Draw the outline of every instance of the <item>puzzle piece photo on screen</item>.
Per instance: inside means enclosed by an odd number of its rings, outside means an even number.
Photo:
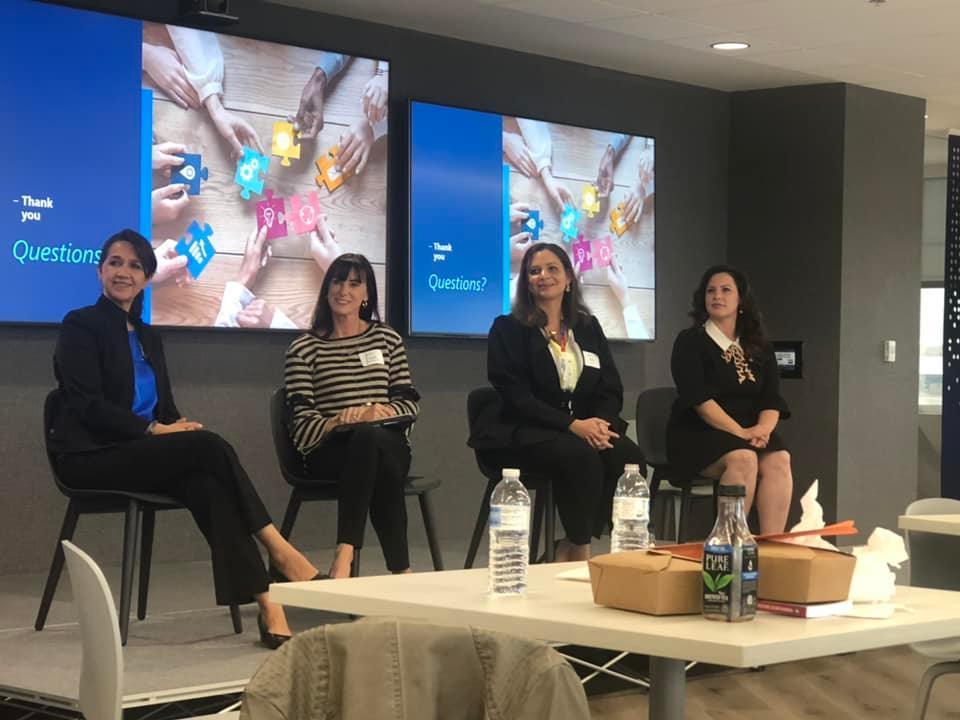
[[[544,227],[544,223],[540,216],[540,210],[530,210],[527,219],[525,220],[521,229],[530,233],[532,242],[536,242],[539,241],[540,234]]]
[[[187,268],[193,278],[197,278],[202,272],[215,254],[216,251],[210,240],[213,230],[208,223],[202,226],[195,219],[188,228],[189,237],[181,237],[176,245],[177,253],[187,258]]]
[[[266,239],[271,240],[288,236],[288,228],[286,219],[285,204],[283,198],[273,198],[273,191],[268,189],[264,195],[264,200],[258,202],[256,206],[256,216],[258,232],[262,227],[267,227]]]
[[[208,180],[208,169],[202,166],[202,158],[201,154],[197,154],[183,153],[176,156],[183,159],[184,163],[180,166],[172,170],[170,181],[171,184],[183,184],[187,186],[187,195],[199,195],[201,187],[201,180],[205,181]]]
[[[336,159],[340,151],[339,145],[335,145],[329,149],[326,153],[316,160],[316,165],[320,173],[316,178],[317,185],[325,186],[331,193],[342,185],[346,179],[346,175],[341,172],[336,166]]]
[[[581,207],[587,214],[589,218],[593,218],[600,210],[600,202],[597,187],[592,184],[587,184],[582,190]]]
[[[572,205],[565,205],[561,214],[560,227],[564,241],[568,243],[577,238],[578,232],[578,225],[580,221],[581,215],[580,211]]]
[[[623,203],[620,203],[610,214],[611,221],[610,226],[611,231],[616,233],[619,238],[630,228],[630,223],[623,216],[624,208]]]
[[[294,234],[302,234],[312,231],[316,226],[321,212],[318,194],[315,190],[303,196],[295,195],[290,197],[290,210],[287,217],[287,224],[292,227]]]
[[[591,241],[591,255],[595,266],[599,268],[607,267],[611,264],[613,255],[613,245],[610,236],[606,236]]]
[[[281,157],[281,165],[288,168],[291,164],[289,159],[300,159],[301,155],[301,148],[298,135],[294,127],[291,123],[283,121],[276,121],[273,125],[272,145],[271,152],[272,155]]]
[[[241,188],[241,197],[247,200],[251,198],[251,193],[262,194],[264,182],[269,166],[269,158],[246,146],[242,146],[243,156],[239,159],[235,176],[235,181]]]
[[[593,265],[591,254],[591,242],[583,240],[583,235],[581,234],[576,242],[571,245],[572,263],[581,273],[586,271],[592,269]]]

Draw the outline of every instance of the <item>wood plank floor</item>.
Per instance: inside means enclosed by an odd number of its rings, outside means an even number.
[[[255,210],[259,195],[243,201],[234,180],[236,164],[205,111],[184,110],[168,99],[144,74],[144,86],[154,89],[154,141],[182,142],[193,153],[201,153],[210,177],[176,220],[152,226],[153,244],[185,236],[191,222],[209,223],[215,232],[211,239],[217,253],[196,281],[182,288],[171,282],[154,288],[152,322],[159,325],[210,326],[219,309],[224,283],[236,278],[248,235],[256,227]],[[314,163],[362,114],[362,90],[376,69],[376,61],[355,57],[332,83],[325,97],[325,125],[317,140],[302,143],[301,158],[282,168],[279,157],[271,157],[264,189],[283,199],[315,191],[343,252],[361,252],[374,266],[380,292],[380,314],[385,317],[387,169],[386,137],[375,143],[365,170],[331,193],[316,184],[317,169]],[[224,58],[224,107],[251,124],[268,154],[274,122],[296,112],[304,85],[322,52],[227,36],[219,36]],[[272,257],[257,279],[254,294],[280,309],[300,327],[308,326],[323,276],[310,254],[308,234],[295,235],[291,228],[289,236],[271,241]],[[144,35],[149,42],[171,46],[164,27],[146,22]],[[166,178],[155,175],[154,188],[166,184]]]
[[[906,646],[771,666],[760,672],[735,670],[689,679],[687,686],[686,720],[808,720],[812,718],[835,720],[907,720],[912,717],[915,696],[921,675],[931,662]],[[648,695],[640,692],[625,692],[594,697],[590,701],[591,717],[595,720],[634,720],[647,717]],[[934,686],[925,720],[960,720],[960,675],[948,675],[940,678]]]

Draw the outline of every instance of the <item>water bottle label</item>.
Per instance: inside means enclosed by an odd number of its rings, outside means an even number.
[[[489,525],[491,530],[516,531],[527,531],[529,528],[529,515],[530,511],[529,506],[490,506]]]
[[[615,497],[613,503],[613,513],[614,523],[618,519],[631,519],[643,521],[648,521],[649,517],[649,501],[647,498],[627,497]]]

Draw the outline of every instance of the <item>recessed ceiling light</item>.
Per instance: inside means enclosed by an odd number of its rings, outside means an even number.
[[[743,50],[750,47],[749,43],[743,42],[716,42],[711,44],[711,48],[716,49],[714,50],[729,51]]]

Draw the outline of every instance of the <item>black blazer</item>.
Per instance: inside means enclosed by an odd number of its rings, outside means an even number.
[[[584,365],[580,378],[572,394],[561,389],[557,370],[546,339],[539,328],[526,326],[510,315],[497,317],[488,335],[488,378],[500,395],[502,405],[482,414],[475,423],[468,444],[475,449],[518,447],[549,440],[566,431],[573,420],[594,417],[606,419],[615,431],[622,434],[628,425],[619,415],[623,400],[622,384],[606,339],[597,319],[592,316],[584,317],[574,328],[574,338],[582,351],[594,353],[599,359],[599,369]]]
[[[49,448],[56,453],[88,451],[122,443],[143,436],[150,422],[132,412],[134,393],[134,372],[126,325],[127,313],[102,295],[97,304],[69,312],[63,320],[54,356],[54,370],[62,396],[60,411],[48,429]],[[141,320],[131,318],[146,357],[156,376],[158,401],[155,419],[168,424],[181,417],[173,399],[160,335]]]

